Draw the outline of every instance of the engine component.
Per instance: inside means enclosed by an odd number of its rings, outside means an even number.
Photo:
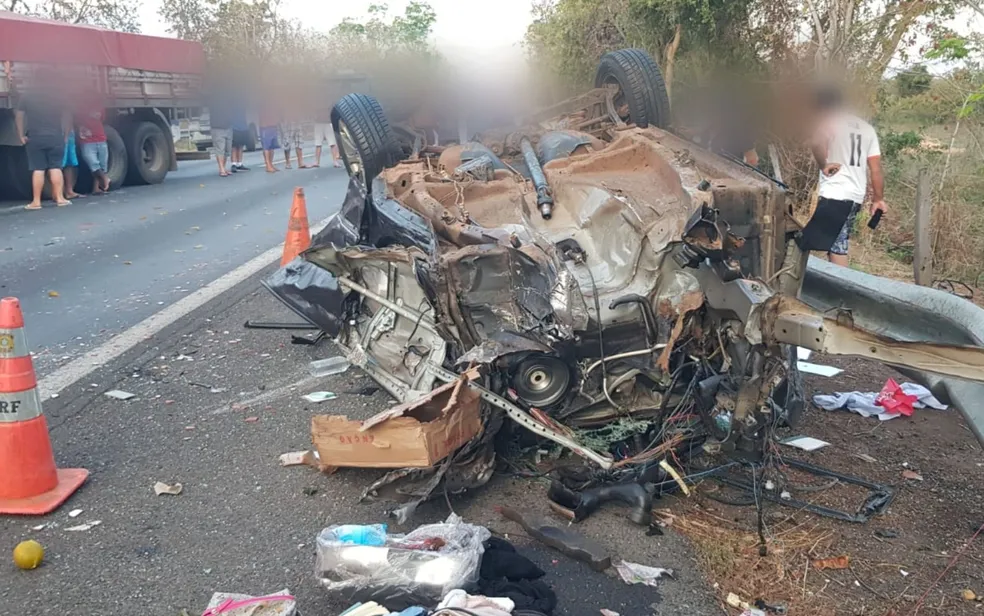
[[[515,370],[512,377],[512,385],[519,398],[531,406],[546,407],[556,403],[563,398],[569,387],[571,380],[571,371],[567,364],[559,358],[546,355],[536,355],[522,361]]]

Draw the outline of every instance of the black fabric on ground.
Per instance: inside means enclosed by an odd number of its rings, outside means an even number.
[[[517,552],[512,544],[505,540],[496,537],[492,537],[484,543],[485,549],[481,563],[480,576],[483,579],[495,580],[505,578],[511,581],[524,580],[534,580],[544,576],[545,572],[528,559]]]
[[[492,537],[484,543],[485,548],[480,569],[479,594],[492,597],[507,597],[514,602],[517,610],[536,610],[548,616],[552,613],[557,603],[556,594],[547,584],[539,579],[545,575],[544,571],[530,560],[518,553],[512,544],[503,539]]]

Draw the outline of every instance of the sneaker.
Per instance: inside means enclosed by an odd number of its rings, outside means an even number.
[[[245,164],[240,164],[238,168],[243,171],[248,171],[249,169],[250,168],[244,165]]]
[[[230,168],[231,173],[236,173],[238,172],[238,168],[234,165]]]

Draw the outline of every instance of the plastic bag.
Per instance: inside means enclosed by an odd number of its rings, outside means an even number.
[[[375,601],[392,610],[398,610],[415,605],[434,606],[452,589],[472,589],[477,582],[484,545],[491,534],[486,528],[465,523],[453,513],[444,523],[424,525],[405,535],[388,535],[382,546],[355,545],[338,541],[337,525],[325,529],[318,535],[316,573],[323,586],[340,599],[350,602]]]

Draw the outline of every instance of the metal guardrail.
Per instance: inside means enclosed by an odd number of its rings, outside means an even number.
[[[870,331],[906,341],[976,346],[984,346],[984,310],[968,301],[946,292],[887,279],[834,265],[811,256],[800,298],[818,310],[841,308],[850,310],[857,325]],[[984,384],[899,367],[900,372],[929,388],[940,401],[955,407],[962,413],[980,443],[984,446]]]

